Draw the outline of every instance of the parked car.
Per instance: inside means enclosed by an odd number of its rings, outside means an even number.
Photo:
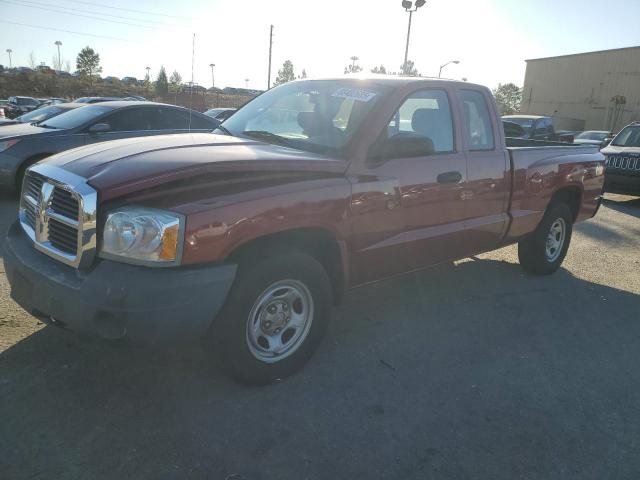
[[[113,101],[117,101],[124,100],[120,97],[81,97],[74,100],[74,103],[86,103],[91,104],[105,102]]]
[[[535,115],[504,115],[501,120],[517,124],[524,130],[524,134],[521,138],[534,140],[549,141],[556,141],[573,143],[573,136],[569,135],[560,135],[555,131],[553,119],[550,117]]]
[[[233,108],[213,108],[204,112],[204,114],[209,116],[221,122],[222,122],[229,118],[232,114],[236,112],[237,109]]]
[[[28,112],[40,106],[40,101],[36,99],[31,97],[19,96],[13,96],[8,99],[9,103],[15,107],[16,111],[20,114]]]
[[[391,77],[387,78],[292,81],[268,91],[239,110],[218,129],[220,135],[194,134],[125,140],[64,152],[30,168],[24,181],[19,218],[6,236],[4,262],[14,300],[49,324],[114,341],[153,343],[206,336],[210,353],[215,345],[229,371],[246,382],[265,383],[286,377],[304,364],[322,340],[333,307],[349,288],[518,242],[520,265],[533,274],[551,274],[559,268],[569,247],[573,224],[594,216],[601,202],[604,156],[593,146],[507,148],[491,90],[467,82]]]
[[[505,137],[519,138],[523,138],[526,134],[524,128],[517,123],[508,121],[506,120],[502,120],[503,129],[504,131]]]
[[[634,122],[622,129],[602,152],[606,157],[605,191],[610,193],[614,193],[627,195],[640,196],[640,122]]]
[[[68,103],[58,104],[45,106],[31,111],[13,119],[8,119],[0,120],[0,127],[21,123],[38,123],[54,117],[68,111],[85,105],[86,104]]]
[[[603,148],[611,141],[613,137],[613,133],[609,131],[585,131],[574,135],[574,144],[584,144],[595,145],[599,146]]]
[[[122,77],[121,83],[125,85],[137,85],[138,81],[135,77],[126,76],[128,77]]]
[[[206,115],[180,107],[150,102],[118,101],[89,105],[66,112],[35,125],[27,124],[10,125],[0,128],[0,188],[7,189],[19,188],[25,169],[30,165],[53,154],[76,147],[116,139],[193,131],[209,132],[217,126],[217,122]]]
[[[12,119],[20,114],[20,113],[17,107],[6,99],[0,99],[0,118]]]

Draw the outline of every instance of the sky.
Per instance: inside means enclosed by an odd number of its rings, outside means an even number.
[[[215,85],[265,89],[267,85],[269,26],[274,25],[272,82],[285,59],[291,60],[298,75],[304,68],[310,77],[340,76],[353,55],[366,72],[380,63],[390,71],[398,71],[404,59],[408,17],[399,0],[324,0],[320,1],[288,0],[82,0],[0,0],[0,64],[9,65],[7,49],[12,49],[13,66],[28,66],[31,52],[37,60],[51,66],[57,53],[54,41],[62,41],[61,54],[75,71],[75,56],[85,46],[90,46],[100,54],[103,76],[143,78],[149,65],[153,79],[163,64],[169,74],[176,69],[185,81],[191,80],[192,42],[195,33],[193,81],[209,88],[212,82],[210,64],[214,62]],[[413,14],[409,55],[419,72],[426,76],[437,76],[440,65],[452,60],[459,60],[443,69],[443,77],[461,79],[494,87],[501,83],[523,84],[526,59],[640,45],[640,0],[552,0],[427,0],[427,4]]]

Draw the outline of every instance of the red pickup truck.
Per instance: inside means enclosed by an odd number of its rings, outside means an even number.
[[[153,343],[203,336],[210,351],[219,353],[234,377],[261,384],[287,376],[305,363],[321,340],[333,308],[347,289],[518,242],[520,264],[532,274],[549,274],[558,269],[569,247],[573,224],[594,216],[600,204],[603,187],[604,158],[597,147],[553,146],[506,148],[502,125],[489,89],[460,81],[391,77],[385,78],[308,80],[292,82],[263,93],[228,119],[212,134],[186,134],[118,140],[79,148],[52,156],[27,170],[21,194],[19,218],[8,232],[4,261],[14,300],[43,321],[85,334],[117,341]]]

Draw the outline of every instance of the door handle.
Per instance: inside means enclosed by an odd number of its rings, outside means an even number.
[[[458,171],[451,171],[442,173],[437,176],[437,182],[441,184],[460,183],[462,179],[462,174]]]

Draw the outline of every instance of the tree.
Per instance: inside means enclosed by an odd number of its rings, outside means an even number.
[[[182,78],[178,71],[174,70],[169,79],[169,81],[170,85],[173,90],[173,91],[177,92],[182,82]]]
[[[307,74],[305,69],[303,69],[301,75],[300,75],[296,78],[300,79],[304,79],[307,78]]]
[[[410,60],[407,60],[406,63],[403,63],[400,68],[401,70],[401,74],[407,76],[419,76],[419,72],[417,70],[414,65],[414,62]]]
[[[168,94],[168,81],[165,68],[161,65],[156,81],[155,89],[156,87],[156,93],[161,96],[164,96]]]
[[[363,70],[361,66],[356,63],[359,59],[357,56],[353,56],[349,59],[353,62],[346,67],[345,66],[344,73],[346,74],[355,73],[359,72]]]
[[[286,60],[283,64],[282,69],[278,71],[277,79],[275,79],[274,86],[280,85],[286,83],[295,79],[294,67],[290,60]]]
[[[64,60],[64,71],[68,73],[72,72],[71,71],[71,65],[69,60]]]
[[[509,83],[505,84],[500,84],[492,91],[499,109],[503,115],[509,115],[515,113],[519,110],[522,98],[522,89],[513,83]]]
[[[386,68],[382,65],[374,67],[371,71],[371,73],[378,74],[387,74]]]
[[[29,55],[29,60],[28,60],[30,68],[35,69],[37,68],[37,60],[35,55],[33,51],[31,51]]]
[[[90,83],[92,83],[94,75],[99,73],[103,70],[100,64],[100,56],[91,48],[88,46],[81,50],[76,59],[76,66],[81,75],[86,76],[89,78]]]

